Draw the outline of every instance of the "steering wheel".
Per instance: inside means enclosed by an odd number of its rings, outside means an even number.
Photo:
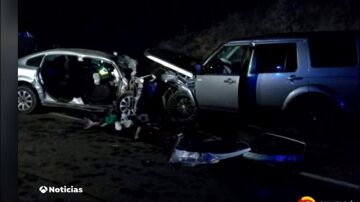
[[[227,59],[223,58],[219,58],[220,61],[225,65],[231,67],[232,64],[231,61],[230,61]]]
[[[205,68],[205,71],[203,72],[212,73],[217,73],[222,74],[224,67],[231,67],[231,62],[228,60],[224,58],[213,58],[213,60],[208,63]]]

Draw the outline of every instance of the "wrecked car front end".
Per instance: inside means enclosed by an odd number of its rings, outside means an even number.
[[[177,121],[184,122],[195,120],[198,110],[196,99],[194,95],[195,91],[195,77],[194,73],[190,70],[192,65],[190,57],[187,57],[168,50],[158,49],[153,49],[145,51],[145,56],[149,59],[155,62],[165,68],[165,71],[161,74],[160,78],[162,82],[166,84],[167,88],[162,95],[162,103],[168,114],[173,121]],[[182,67],[190,67],[187,69]]]

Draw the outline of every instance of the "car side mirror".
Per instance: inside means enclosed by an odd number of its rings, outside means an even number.
[[[194,65],[195,73],[196,74],[201,74],[202,70],[202,68],[203,68],[201,64],[196,64]]]

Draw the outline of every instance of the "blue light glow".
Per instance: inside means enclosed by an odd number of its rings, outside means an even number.
[[[298,162],[303,160],[303,156],[299,154],[300,155],[294,154],[261,154],[249,152],[242,155],[246,158],[258,161],[262,161],[269,162],[277,163],[294,162]]]
[[[339,104],[342,109],[346,108],[345,107],[345,103],[342,101],[341,100]]]
[[[286,160],[286,156],[282,155],[274,155],[273,157],[274,161],[278,162],[282,162]]]
[[[30,32],[26,31],[27,32],[22,32],[18,34],[20,37],[25,38],[34,38],[34,37]]]

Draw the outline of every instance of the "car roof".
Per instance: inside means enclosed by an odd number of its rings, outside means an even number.
[[[55,49],[50,49],[37,52],[24,56],[23,57],[18,59],[18,64],[24,66],[25,66],[26,61],[30,58],[46,54],[71,54],[88,56],[105,58],[109,60],[111,60],[113,57],[114,56],[110,54],[102,51],[88,49],[72,48],[57,48]]]
[[[326,37],[331,38],[338,38],[340,39],[345,37],[360,35],[360,31],[320,31],[316,32],[296,32],[282,33],[274,34],[260,35],[252,37],[234,38],[230,40],[226,41],[229,42],[243,41],[256,40],[270,40],[275,39],[273,40],[284,39],[307,38],[314,38],[314,39],[318,38],[322,38]]]
[[[38,52],[25,56],[23,57],[26,58],[37,55],[46,54],[50,54],[48,53],[54,54],[58,53],[59,54],[74,54],[90,56],[102,57],[110,59],[114,56],[110,54],[102,51],[88,49],[72,48],[59,48],[55,49],[50,49]]]

